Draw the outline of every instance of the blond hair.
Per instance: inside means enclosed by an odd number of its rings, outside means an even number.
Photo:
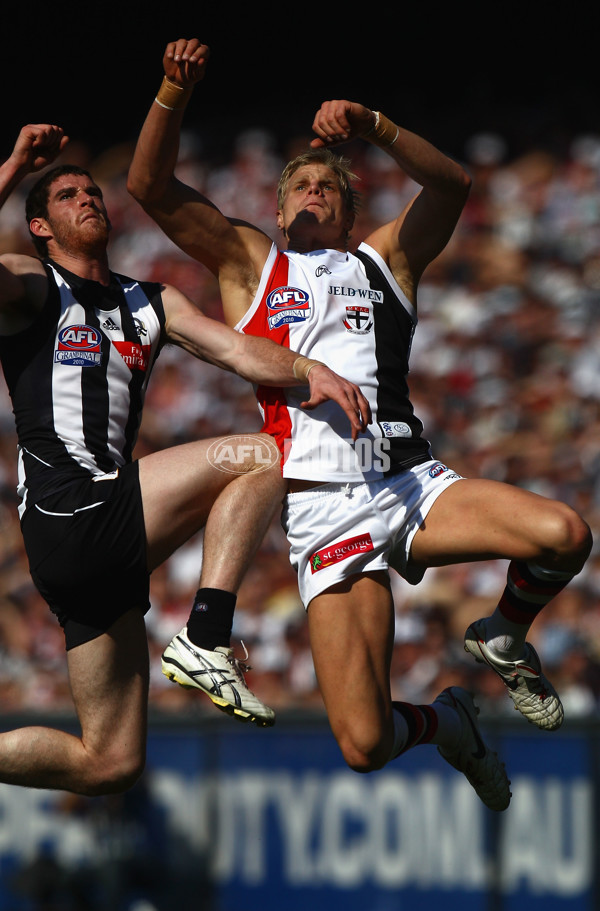
[[[328,167],[335,175],[339,183],[348,211],[355,214],[359,206],[360,194],[352,187],[352,181],[360,179],[350,170],[351,160],[338,155],[328,148],[310,150],[296,157],[286,165],[280,177],[277,189],[277,205],[281,210],[293,174],[301,167],[315,163]]]

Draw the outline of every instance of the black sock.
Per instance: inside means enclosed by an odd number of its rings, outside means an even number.
[[[218,646],[229,647],[236,601],[236,595],[226,591],[209,588],[199,588],[196,594],[193,607],[187,623],[187,634],[191,642],[200,647],[209,650],[213,650]]]

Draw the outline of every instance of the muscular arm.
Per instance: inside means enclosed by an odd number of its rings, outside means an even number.
[[[172,241],[191,257],[202,263],[218,278],[226,318],[229,325],[235,325],[245,313],[255,294],[260,274],[271,245],[271,240],[254,226],[228,218],[208,199],[195,189],[182,183],[175,175],[184,110],[194,85],[203,79],[210,49],[194,40],[171,42],[167,47],[163,60],[164,71],[171,84],[168,90],[173,97],[159,93],[164,102],[153,101],[139,136],[128,176],[127,189]]]
[[[306,379],[306,362],[299,372],[293,370],[299,354],[264,338],[243,335],[224,325],[203,315],[188,298],[172,286],[164,286],[162,293],[166,316],[166,329],[169,339],[195,356],[237,374],[251,382],[274,386],[288,387],[309,384],[311,396],[301,405],[309,410],[330,399],[341,406],[350,420],[353,440],[371,421],[370,406],[358,387],[330,370],[326,365],[314,361]]]
[[[45,296],[45,275],[43,267],[37,258],[19,254],[5,254],[0,257],[0,332],[7,334],[17,331],[27,325],[32,313]],[[68,138],[58,126],[46,124],[30,124],[22,127],[10,157],[0,167],[0,209],[4,204],[13,190],[28,174],[38,171],[53,162],[68,142]]]
[[[316,138],[311,142],[312,147],[332,146],[359,136],[383,149],[409,177],[422,187],[420,191],[395,220],[377,229],[367,238],[367,242],[377,250],[388,264],[397,280],[410,299],[414,300],[417,284],[425,268],[444,248],[450,239],[467,199],[472,180],[462,166],[447,156],[422,137],[381,118],[379,130],[375,130],[376,114],[362,105],[342,100],[325,102],[317,113],[313,125]],[[387,134],[380,138],[385,124]]]

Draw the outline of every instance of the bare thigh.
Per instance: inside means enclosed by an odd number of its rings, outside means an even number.
[[[372,574],[354,575],[314,598],[307,607],[311,646],[316,674],[332,730],[348,763],[354,767],[387,761],[392,747],[390,682],[390,671],[394,632],[394,610],[387,573],[377,572]]]
[[[217,440],[207,439],[170,448],[141,458],[139,465],[139,473],[148,548],[149,569],[153,569],[206,524],[210,511],[218,496],[229,484],[243,482],[251,476],[269,475],[262,465],[256,466],[250,451],[246,463],[238,474],[222,470],[211,463],[209,450]],[[272,446],[278,466],[279,455],[272,440],[264,435],[245,435],[244,440],[258,439]],[[279,468],[275,467],[270,473],[280,475]]]
[[[488,559],[506,559],[535,560],[576,572],[580,571],[589,551],[589,530],[581,518],[565,504],[504,483],[481,479],[464,479],[453,484],[437,499],[413,540],[410,560],[419,565],[434,566]]]

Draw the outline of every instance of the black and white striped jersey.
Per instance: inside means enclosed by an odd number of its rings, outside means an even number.
[[[144,397],[152,368],[164,340],[165,317],[159,283],[143,283],[112,272],[109,287],[79,277],[49,260],[44,263],[48,278],[48,296],[43,308],[31,326],[15,335],[0,337],[0,356],[13,407],[18,438],[20,514],[21,518],[29,505],[66,487],[74,478],[107,474],[130,461],[141,421]]]

